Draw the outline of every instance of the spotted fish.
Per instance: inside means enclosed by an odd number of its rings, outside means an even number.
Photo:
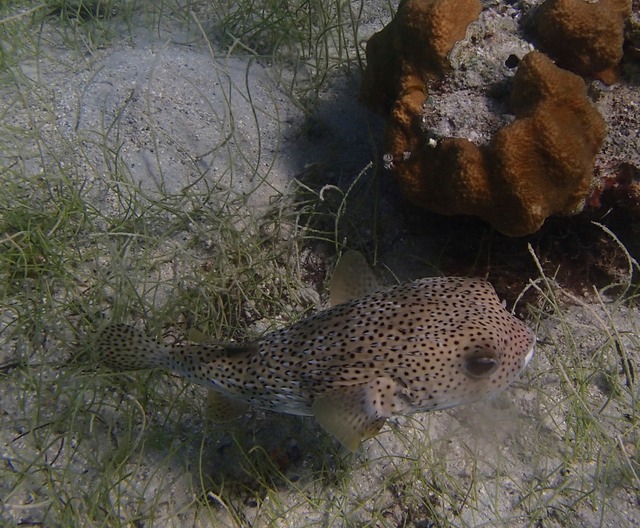
[[[96,349],[102,362],[117,370],[152,368],[168,369],[210,389],[209,406],[214,419],[224,421],[237,417],[250,406],[297,415],[312,415],[348,449],[355,450],[363,439],[375,435],[388,417],[447,408],[475,401],[501,391],[514,381],[533,356],[535,337],[531,330],[506,310],[490,284],[480,279],[444,277],[420,279],[386,289],[379,289],[372,273],[360,253],[348,251],[339,262],[332,283],[330,297],[335,306],[285,328],[267,334],[259,340],[242,344],[205,344],[165,345],[127,325],[110,325],[98,335]],[[361,290],[375,291],[358,297]]]

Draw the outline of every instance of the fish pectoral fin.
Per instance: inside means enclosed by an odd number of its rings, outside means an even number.
[[[211,388],[208,392],[206,406],[206,415],[208,419],[216,423],[223,423],[231,421],[241,416],[248,410],[249,406],[247,402],[229,397]]]
[[[385,398],[385,393],[394,396],[396,384],[391,378],[380,377],[366,384],[348,387],[340,387],[323,394],[314,400],[311,410],[318,423],[326,430],[332,434],[349,450],[355,451],[363,440],[377,434],[391,414],[390,400]]]
[[[381,288],[376,277],[363,255],[359,252],[354,250],[349,250],[342,254],[335,268],[330,285],[330,296],[329,301],[331,307],[369,294]]]

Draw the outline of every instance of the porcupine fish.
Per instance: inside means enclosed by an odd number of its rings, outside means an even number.
[[[388,417],[447,408],[475,401],[501,391],[514,381],[533,356],[535,336],[526,325],[506,310],[490,284],[482,279],[449,277],[423,278],[360,296],[360,290],[377,290],[376,280],[361,254],[351,251],[344,254],[334,273],[330,293],[332,307],[285,328],[268,333],[258,340],[242,344],[205,344],[165,345],[126,325],[110,325],[99,334],[95,347],[102,362],[114,369],[165,368],[210,389],[210,411],[216,421],[226,421],[242,414],[250,406],[297,415],[312,415],[349,450],[355,451],[362,440],[376,434]]]

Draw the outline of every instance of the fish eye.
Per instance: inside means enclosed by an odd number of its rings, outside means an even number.
[[[500,362],[495,355],[485,351],[484,353],[475,355],[468,357],[464,360],[463,369],[466,375],[475,379],[480,379],[488,377],[496,371],[500,365]]]

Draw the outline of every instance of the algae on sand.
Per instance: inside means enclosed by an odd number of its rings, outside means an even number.
[[[346,456],[311,420],[257,413],[224,428],[207,425],[201,390],[158,372],[119,376],[93,370],[87,335],[106,316],[142,326],[168,340],[182,338],[192,327],[217,339],[239,339],[290,321],[319,308],[323,277],[331,263],[316,240],[374,251],[379,262],[401,278],[435,273],[439,248],[413,222],[390,184],[371,173],[354,178],[369,161],[381,161],[369,138],[379,133],[380,123],[353,105],[357,89],[337,74],[302,105],[283,84],[287,66],[305,74],[300,64],[275,63],[276,57],[259,57],[238,40],[232,50],[204,41],[194,15],[207,34],[204,3],[190,1],[191,14],[176,2],[122,4],[130,7],[102,20],[72,20],[60,31],[61,18],[33,19],[28,6],[3,6],[0,142],[0,410],[2,524],[209,526],[287,525],[444,526],[632,526],[639,523],[638,488],[638,311],[634,299],[616,300],[611,293],[578,298],[550,279],[536,282],[544,302],[528,315],[540,338],[538,350],[522,381],[499,400],[446,412],[395,419],[356,456]],[[370,2],[359,11],[356,18],[344,17],[342,26],[364,39],[390,19],[386,2]],[[306,236],[309,216],[339,207],[343,218],[338,230]],[[304,172],[319,185],[308,185],[303,212],[295,208],[289,182]],[[487,27],[518,8],[484,1]],[[350,41],[351,74],[357,78],[355,42]],[[621,98],[626,89],[604,91],[603,99]],[[447,92],[449,107],[465,103]]]

